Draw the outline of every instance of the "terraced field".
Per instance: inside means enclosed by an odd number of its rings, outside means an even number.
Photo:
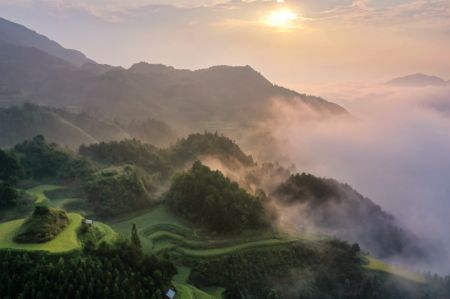
[[[171,213],[169,209],[164,205],[160,205],[151,210],[139,215],[133,215],[120,219],[116,219],[110,223],[110,226],[125,237],[129,237],[131,230],[132,224],[135,223],[137,227],[139,235],[146,251],[157,254],[163,252],[168,252],[196,258],[204,258],[227,254],[247,249],[268,247],[287,244],[297,241],[293,239],[284,237],[277,233],[264,231],[252,232],[238,236],[230,236],[227,238],[218,238],[213,235],[209,235],[204,231],[197,229],[189,224],[184,222]]]
[[[151,210],[137,214],[133,214],[121,218],[115,219],[108,224],[114,229],[128,239],[134,222],[137,226],[138,232],[145,251],[156,254],[167,253],[172,256],[178,269],[179,274],[175,276],[174,283],[177,288],[179,298],[184,299],[196,298],[203,299],[216,299],[221,298],[222,288],[217,287],[206,290],[200,290],[186,283],[191,270],[181,262],[177,264],[177,261],[192,259],[194,260],[215,257],[232,253],[249,250],[262,250],[279,246],[285,246],[294,242],[298,242],[298,239],[289,238],[276,232],[264,231],[259,231],[245,232],[241,235],[235,236],[220,237],[212,235],[185,222],[176,217],[165,205],[159,205]]]

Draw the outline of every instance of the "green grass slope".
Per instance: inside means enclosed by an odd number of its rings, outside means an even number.
[[[49,208],[45,206],[37,206],[34,211],[24,222],[14,238],[15,241],[21,243],[42,243],[47,242],[55,238],[70,222],[67,214],[64,210],[53,208]]]
[[[401,267],[385,263],[381,261],[371,257],[367,257],[368,261],[368,264],[364,266],[367,269],[371,270],[385,273],[405,279],[413,282],[422,284],[426,282],[425,277],[419,273],[408,270]]]
[[[191,285],[187,284],[174,283],[175,286],[177,291],[177,295],[176,298],[183,299],[220,299],[221,297],[214,296],[203,291]]]
[[[40,251],[46,251],[56,253],[64,252],[81,249],[81,244],[77,237],[77,230],[81,223],[83,217],[81,215],[74,213],[69,213],[68,216],[70,220],[69,225],[62,230],[54,239],[46,243],[34,244],[24,244],[18,243],[13,240],[25,220],[23,219],[15,220],[0,224],[0,230],[3,234],[0,234],[0,249],[10,249]]]

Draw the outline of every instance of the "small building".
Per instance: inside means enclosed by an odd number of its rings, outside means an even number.
[[[93,224],[93,220],[87,219],[83,219],[83,224],[89,225],[89,226]]]
[[[175,290],[171,289],[169,289],[166,293],[166,299],[174,299],[176,295],[176,294]]]

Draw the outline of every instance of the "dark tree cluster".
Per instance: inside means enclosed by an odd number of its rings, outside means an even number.
[[[82,179],[88,177],[94,169],[87,159],[81,159],[68,150],[64,150],[54,143],[48,143],[42,135],[38,135],[30,141],[25,141],[16,145],[13,150],[17,155],[27,177],[39,179],[48,178],[77,179],[77,178]]]
[[[310,174],[303,173],[299,174],[291,175],[289,179],[278,186],[277,190],[274,193],[287,203],[303,203],[307,202],[313,206],[318,206],[331,200],[339,200],[341,196],[332,180],[322,179]]]
[[[134,211],[140,208],[148,207],[153,203],[152,198],[147,190],[143,180],[133,168],[126,168],[116,173],[109,174],[107,173],[95,175],[93,179],[87,182],[84,188],[85,193],[87,197],[88,203],[95,213],[103,217],[108,217],[123,213]]]
[[[236,183],[231,181],[220,172],[211,170],[197,161],[188,172],[178,174],[173,180],[172,185],[166,196],[168,202],[173,211],[192,222],[200,225],[212,231],[223,233],[238,232],[245,229],[255,229],[267,227],[269,226],[268,216],[263,205],[262,199],[249,194]]]
[[[16,205],[19,194],[15,188],[17,181],[23,174],[23,170],[18,160],[13,153],[9,153],[4,151],[0,149],[0,208],[7,208]]]
[[[236,166],[236,162],[237,162],[245,166],[252,166],[256,164],[251,156],[245,154],[235,142],[224,136],[217,133],[205,132],[203,135],[198,133],[189,135],[187,138],[179,140],[175,145],[163,151],[163,153],[169,160],[173,162],[175,166],[179,166],[197,159],[202,156],[209,155],[217,157],[224,163],[231,167]]]
[[[98,252],[90,254],[54,255],[43,253],[39,253],[12,251],[0,251],[0,267],[6,271],[0,271],[0,298],[11,298],[26,299],[30,298],[41,299],[64,298],[70,299],[107,298],[125,299],[126,298],[161,299],[163,293],[170,287],[172,276],[177,273],[174,267],[170,262],[160,260],[152,256],[147,256],[136,252],[128,245],[124,245],[117,248],[104,248]]]

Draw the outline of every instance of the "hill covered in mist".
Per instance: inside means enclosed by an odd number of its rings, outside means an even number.
[[[387,84],[392,86],[409,87],[415,87],[436,86],[442,86],[449,85],[450,83],[449,81],[446,81],[440,77],[428,75],[420,73],[415,74],[407,75],[406,76],[395,78],[387,82]]]
[[[62,109],[38,106],[26,103],[21,107],[14,106],[9,108],[0,108],[0,146],[5,147],[10,147],[21,141],[31,138],[39,134],[45,135],[48,140],[77,150],[80,145],[85,144],[96,143],[102,141],[122,140],[129,138],[137,138],[146,142],[150,141],[157,146],[166,145],[176,140],[176,136],[170,126],[163,122],[158,120],[150,119],[140,122],[138,121],[132,122],[128,125],[124,125],[108,121],[104,121],[84,113],[73,113]]]

